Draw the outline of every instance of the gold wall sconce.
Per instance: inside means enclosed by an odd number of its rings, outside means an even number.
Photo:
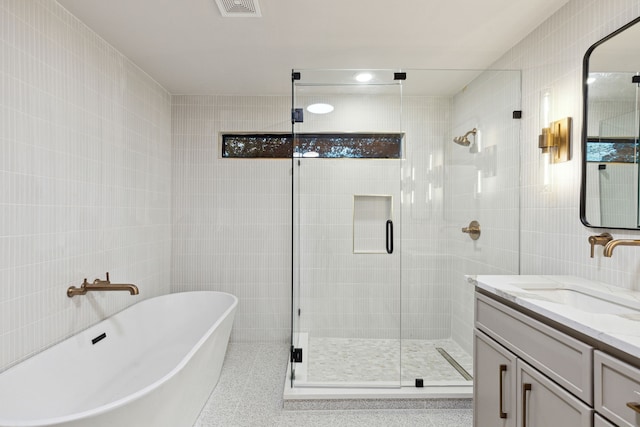
[[[542,129],[542,132],[539,136],[539,144],[542,154],[549,154],[549,159],[550,163],[558,163],[567,161],[571,159],[571,130],[572,120],[570,116],[566,118],[552,122],[549,126]]]

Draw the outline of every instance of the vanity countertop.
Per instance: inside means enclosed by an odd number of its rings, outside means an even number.
[[[486,292],[495,295],[537,314],[564,325],[569,328],[630,355],[640,360],[640,292],[626,290],[600,282],[591,281],[572,276],[522,275],[480,275],[476,276],[467,276],[469,283]],[[579,302],[568,305],[559,300],[562,295],[547,291],[571,289],[576,293],[597,295],[603,298],[625,303],[638,310],[631,309],[617,313],[603,313],[593,307],[581,307]],[[536,294],[535,288],[544,291]]]

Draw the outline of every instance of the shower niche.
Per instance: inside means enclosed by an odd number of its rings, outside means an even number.
[[[518,196],[519,121],[513,119],[513,110],[520,110],[520,73],[516,71],[441,70],[388,70],[295,70],[292,76],[292,111],[304,111],[293,116],[292,195],[292,349],[302,349],[302,361],[289,363],[290,389],[361,389],[390,389],[401,393],[420,384],[423,390],[438,390],[439,397],[472,396],[472,373],[473,323],[473,290],[464,275],[485,274],[518,274]],[[328,135],[372,135],[401,135],[401,156],[363,155],[350,157],[344,150],[326,150],[340,154],[329,158],[310,154],[308,139]],[[483,239],[474,242],[460,231],[475,219],[483,223]],[[454,145],[453,139],[469,130],[468,124],[473,123],[476,131]],[[309,107],[315,104],[331,105],[330,112],[321,114]],[[366,140],[359,145],[359,153],[369,153]]]
[[[392,195],[353,195],[353,253],[360,254],[384,254],[393,252],[393,230],[392,207]]]

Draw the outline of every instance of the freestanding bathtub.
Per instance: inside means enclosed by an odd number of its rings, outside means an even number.
[[[32,357],[0,374],[0,427],[32,426],[115,427],[137,426],[170,427],[192,426],[219,378],[238,301],[234,295],[216,292],[187,292],[166,295],[142,301],[72,337]]]

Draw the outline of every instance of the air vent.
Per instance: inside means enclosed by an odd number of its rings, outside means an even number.
[[[257,0],[215,0],[218,7],[223,17],[261,17],[261,11]]]

